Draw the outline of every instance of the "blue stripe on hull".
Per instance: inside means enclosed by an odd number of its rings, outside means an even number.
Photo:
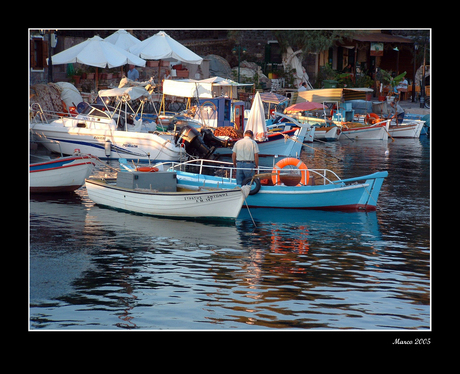
[[[93,143],[84,141],[80,141],[61,139],[48,137],[49,140],[53,140],[55,141],[73,144],[84,146],[87,146],[95,148],[99,150],[104,150],[105,152],[105,146],[100,144],[101,143]],[[147,157],[146,153],[144,154],[130,151],[126,149],[111,143],[111,152],[115,152],[122,153],[129,155],[141,157]],[[113,158],[113,159],[117,159],[120,157],[115,157],[117,158]]]
[[[71,157],[67,157],[69,158],[60,158],[55,160],[51,160],[47,162],[32,164],[30,166],[30,172],[47,170],[48,169],[59,168],[71,163],[76,160],[79,160],[79,158]],[[83,159],[80,161],[84,162],[88,159]]]

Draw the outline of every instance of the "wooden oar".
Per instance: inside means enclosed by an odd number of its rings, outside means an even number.
[[[388,135],[392,140],[393,143],[395,140],[389,133],[390,132],[386,129],[386,125],[383,127],[385,131],[386,131]],[[390,118],[390,122],[391,124],[391,120],[394,118],[396,118],[396,114],[394,117]],[[397,124],[397,119],[396,122]]]

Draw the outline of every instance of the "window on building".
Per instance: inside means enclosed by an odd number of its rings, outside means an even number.
[[[43,70],[47,65],[46,60],[48,56],[48,42],[41,37],[32,37],[30,41],[30,64],[31,70]]]

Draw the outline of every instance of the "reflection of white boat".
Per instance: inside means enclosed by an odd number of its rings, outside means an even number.
[[[73,191],[82,186],[85,182],[85,178],[88,178],[92,171],[95,164],[93,158],[89,155],[83,155],[79,156],[63,157],[43,162],[30,164],[30,193],[68,192]]]
[[[86,186],[89,198],[97,204],[127,211],[149,215],[184,218],[219,219],[234,219],[238,216],[245,198],[249,192],[249,186],[224,189],[204,189],[197,191],[181,188],[177,188],[176,174],[167,172],[123,172],[118,174],[117,181],[89,179],[86,180]]]

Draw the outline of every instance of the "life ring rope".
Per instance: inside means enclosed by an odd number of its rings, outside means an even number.
[[[280,172],[284,167],[289,166],[293,166],[298,168],[301,172],[301,181],[297,186],[307,185],[309,180],[309,172],[307,166],[301,160],[294,158],[285,158],[276,163],[272,171],[272,181],[274,186],[280,184],[281,180],[280,176]]]

